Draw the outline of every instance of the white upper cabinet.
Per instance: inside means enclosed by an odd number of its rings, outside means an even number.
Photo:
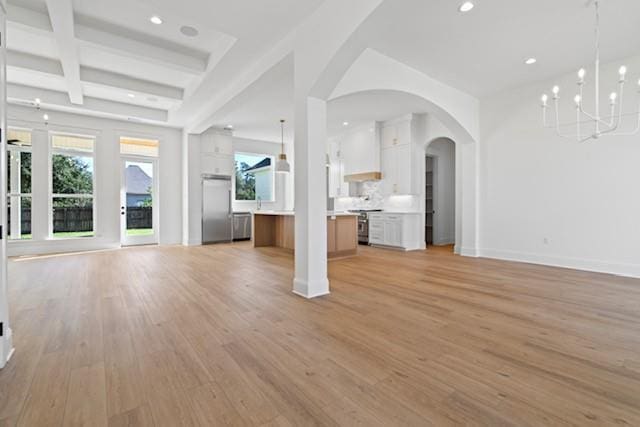
[[[411,115],[397,120],[384,123],[381,130],[382,138],[381,163],[383,185],[382,186],[383,194],[388,195],[396,195],[419,194],[414,176],[415,170],[414,154],[417,155],[413,140]]]
[[[222,156],[233,156],[233,139],[230,134],[218,133],[214,131],[207,131],[202,136],[202,152]]]
[[[342,158],[341,145],[340,140],[333,139],[328,142],[329,167],[327,172],[329,181],[329,197],[344,197],[348,196],[348,185],[344,181],[344,163]]]
[[[226,175],[230,176],[234,174],[233,143],[233,138],[230,132],[215,130],[208,130],[201,135],[201,173],[219,175]]]
[[[381,134],[382,144],[382,149],[385,149],[400,145],[406,145],[411,143],[411,120],[407,119],[396,123],[388,123],[382,126]]]

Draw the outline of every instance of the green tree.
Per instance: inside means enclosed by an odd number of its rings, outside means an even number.
[[[89,158],[76,156],[69,156],[56,154],[52,156],[52,193],[57,194],[85,194],[93,192],[93,160]],[[67,199],[56,199],[55,207],[77,206],[79,200]]]
[[[148,191],[149,196],[147,197],[141,202],[140,207],[152,207],[153,203],[152,200],[152,189],[150,186],[147,191]]]
[[[237,161],[235,162],[236,184],[236,200],[255,200],[255,176],[251,173],[245,171],[251,167],[243,161],[239,165]]]

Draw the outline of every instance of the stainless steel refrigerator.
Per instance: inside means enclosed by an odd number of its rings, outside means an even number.
[[[233,238],[232,232],[233,226],[232,198],[231,176],[209,175],[203,175],[202,180],[202,243],[230,242]]]

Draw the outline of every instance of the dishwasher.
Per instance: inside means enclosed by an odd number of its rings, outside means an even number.
[[[233,241],[247,240],[251,240],[251,236],[252,216],[250,212],[233,212]]]

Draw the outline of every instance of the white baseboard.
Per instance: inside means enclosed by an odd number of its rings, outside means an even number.
[[[611,274],[628,277],[640,278],[640,265],[636,264],[631,264],[619,263],[597,260],[582,259],[578,258],[547,255],[536,254],[505,250],[500,250],[483,248],[479,252],[481,257],[521,262],[558,267],[594,272]]]
[[[4,332],[4,336],[0,340],[0,369],[2,369],[9,361],[14,353],[15,350],[12,343],[12,332],[11,328],[7,328]]]
[[[307,299],[310,299],[326,295],[328,295],[330,292],[328,279],[321,280],[310,283],[304,280],[295,278],[293,284],[293,293],[297,295],[301,296]]]
[[[462,247],[459,252],[460,255],[468,257],[478,257],[478,250],[475,248],[468,248]],[[454,248],[454,252],[456,249],[457,248]]]
[[[89,251],[113,249],[120,248],[120,242],[106,241],[99,238],[74,238],[70,239],[55,239],[39,241],[22,241],[8,242],[7,249],[8,256],[41,255],[61,253],[68,253]]]

